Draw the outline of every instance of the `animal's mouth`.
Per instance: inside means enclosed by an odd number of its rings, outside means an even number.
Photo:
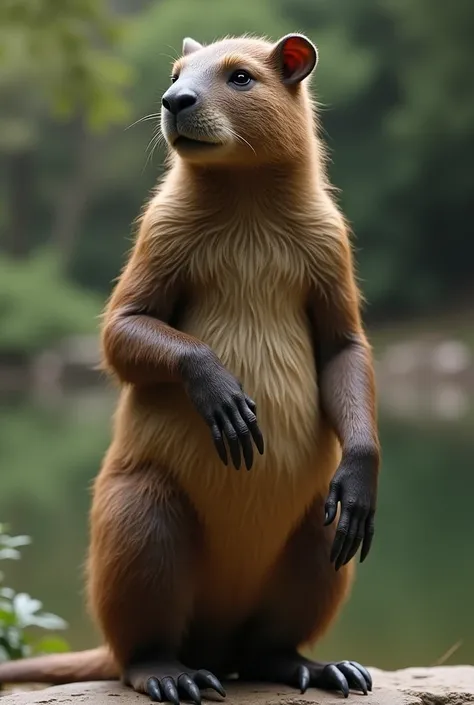
[[[195,150],[198,149],[214,149],[222,145],[221,143],[215,142],[211,142],[203,140],[199,140],[193,139],[180,135],[174,140],[173,146],[177,149]]]

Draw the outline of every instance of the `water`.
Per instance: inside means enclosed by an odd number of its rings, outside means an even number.
[[[353,593],[338,621],[317,648],[318,657],[332,659],[350,658],[382,668],[397,668],[412,665],[430,665],[461,639],[462,643],[448,663],[474,662],[474,611],[472,605],[474,566],[472,555],[472,502],[474,491],[472,418],[463,417],[440,421],[424,418],[402,420],[382,411],[380,421],[383,458],[375,541],[368,561],[359,568]],[[113,398],[102,389],[90,394],[68,395],[48,405],[34,399],[6,400],[0,410],[0,459],[1,477],[0,520],[9,522],[13,533],[29,533],[34,539],[32,546],[24,548],[21,562],[4,563],[8,584],[43,601],[45,608],[62,616],[70,623],[66,636],[73,648],[87,648],[99,640],[84,610],[82,577],[87,538],[87,517],[90,485],[108,443]]]

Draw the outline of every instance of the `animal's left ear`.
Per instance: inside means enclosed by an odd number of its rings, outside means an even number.
[[[193,39],[189,37],[185,37],[183,41],[182,50],[183,55],[187,55],[203,48],[202,44]]]
[[[283,37],[275,44],[271,56],[275,64],[280,71],[285,84],[292,85],[300,82],[304,79],[313,71],[317,64],[318,60],[318,53],[316,48],[310,40],[303,35],[297,34],[291,34]]]

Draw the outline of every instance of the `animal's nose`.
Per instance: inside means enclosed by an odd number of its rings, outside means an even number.
[[[174,115],[176,115],[185,109],[191,107],[197,103],[197,95],[191,90],[187,88],[184,88],[178,91],[169,89],[163,96],[162,101],[163,106]]]

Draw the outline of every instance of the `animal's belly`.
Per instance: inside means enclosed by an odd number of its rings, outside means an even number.
[[[225,302],[220,302],[221,310],[226,313],[225,320],[220,320],[214,308],[212,312],[203,306],[196,310],[184,324],[183,329],[206,343],[215,352],[226,367],[242,382],[245,392],[253,398],[257,405],[258,421],[266,442],[266,451],[264,457],[258,459],[258,467],[271,466],[273,471],[294,473],[297,467],[313,453],[317,438],[318,424],[318,391],[312,343],[307,318],[294,306],[282,306],[270,317],[263,319],[247,305],[245,310],[236,306],[226,310]]]
[[[171,470],[191,499],[206,530],[207,573],[202,598],[213,612],[226,612],[231,607],[237,616],[237,603],[243,610],[255,600],[255,596],[293,529],[316,495],[326,492],[330,475],[335,469],[334,445],[321,430],[318,408],[318,389],[310,331],[305,316],[283,309],[272,320],[258,321],[236,314],[219,320],[202,307],[179,326],[182,330],[196,336],[212,348],[224,364],[242,383],[245,390],[256,402],[258,422],[264,437],[265,451],[261,457],[255,449],[254,466],[250,472],[223,465],[214,448],[208,428],[194,410],[180,387],[172,384],[145,404],[135,398],[134,427],[126,430],[136,438],[146,434],[142,444],[161,466]]]

